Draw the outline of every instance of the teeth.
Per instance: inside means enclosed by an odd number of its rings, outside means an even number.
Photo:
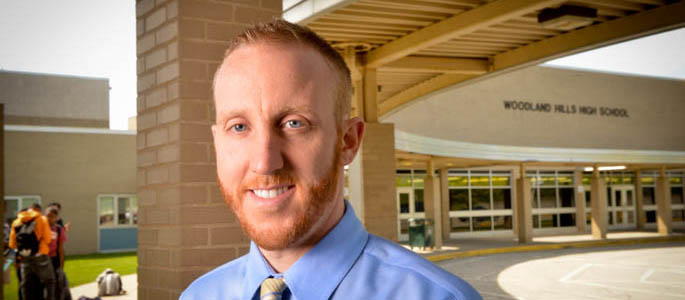
[[[253,191],[258,197],[263,198],[273,198],[287,191],[288,187],[281,187],[281,188],[265,190],[253,190]]]

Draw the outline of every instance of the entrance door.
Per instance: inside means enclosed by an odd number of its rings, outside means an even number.
[[[611,186],[611,197],[608,208],[609,214],[609,227],[616,229],[636,229],[635,198],[634,186],[630,185]]]
[[[418,197],[422,199],[417,199],[415,191],[410,187],[398,187],[397,190],[398,216],[398,239],[401,241],[408,241],[408,228],[409,224],[408,220],[411,218],[424,218],[425,214],[423,208],[422,192]]]

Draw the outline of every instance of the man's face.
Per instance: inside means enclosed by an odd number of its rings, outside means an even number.
[[[217,75],[215,88],[216,124],[212,128],[217,159],[218,179],[226,202],[234,211],[246,233],[261,247],[268,250],[277,250],[304,243],[326,227],[335,212],[343,208],[341,183],[342,165],[340,157],[342,142],[340,133],[337,129],[334,107],[335,75],[322,56],[310,48],[296,45],[258,43],[239,47],[226,59]]]

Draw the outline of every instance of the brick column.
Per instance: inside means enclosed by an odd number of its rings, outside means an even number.
[[[518,179],[516,179],[516,190],[515,205],[513,205],[514,210],[514,214],[516,217],[515,227],[517,228],[516,233],[519,243],[525,243],[532,242],[532,218],[531,191],[530,180],[526,178],[526,169],[523,163],[520,167],[520,174]]]
[[[593,169],[593,175],[591,183],[591,206],[592,210],[591,217],[592,235],[594,239],[606,239],[606,237],[608,226],[607,220],[608,216],[607,203],[607,194],[606,185],[604,179],[599,177],[598,165],[595,165]]]
[[[576,209],[576,225],[578,232],[584,233],[586,229],[586,223],[585,202],[583,197],[584,193],[582,179],[582,171],[574,171],[574,190]]]
[[[441,208],[442,236],[443,242],[450,239],[449,235],[451,230],[451,227],[449,213],[450,209],[449,188],[449,168],[442,168],[439,173],[440,179],[440,192],[441,198],[440,200],[441,204]]]
[[[641,178],[641,171],[635,171],[635,182],[636,208],[636,212],[637,230],[643,230],[646,222],[646,216],[644,210],[644,201],[643,188]]]
[[[363,213],[362,222],[369,232],[394,241],[398,239],[397,225],[398,215],[396,204],[395,167],[394,130],[394,124],[367,123],[365,136],[358,154],[359,168],[355,168],[356,174],[350,172],[350,176],[360,176],[363,180],[360,187],[361,203]]]
[[[660,171],[660,176],[657,178],[655,195],[657,206],[657,226],[659,235],[670,235],[672,232],[672,221],[671,198],[670,185],[665,173],[665,169],[663,167]]]
[[[212,77],[231,38],[252,22],[268,20],[281,14],[282,1],[195,1],[175,0],[169,1],[139,0],[136,5],[137,25],[138,87],[138,134],[137,138],[139,217],[138,280],[138,299],[178,299],[181,292],[190,282],[203,273],[248,251],[248,241],[243,235],[239,225],[224,203],[217,186],[215,161],[210,128],[214,118],[211,90]]]
[[[6,203],[4,200],[5,191],[4,180],[4,116],[4,104],[0,103],[0,130],[0,149],[0,194],[3,198],[0,204],[0,215],[4,219],[1,221],[5,222],[4,217],[6,213]],[[3,287],[4,289],[4,272],[0,272],[0,282],[2,282],[0,289],[0,294],[4,294]],[[0,235],[0,248],[5,249],[5,242],[4,231]],[[4,266],[4,260],[2,260],[3,264]]]
[[[440,177],[436,178],[434,175],[435,171],[434,163],[430,160],[426,169],[427,173],[424,183],[424,205],[426,218],[433,220],[434,232],[433,231],[435,245],[433,249],[441,249],[443,244],[442,233],[443,230],[442,225],[442,213],[441,196]]]

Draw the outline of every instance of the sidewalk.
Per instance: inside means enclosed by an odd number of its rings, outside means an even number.
[[[543,236],[534,237],[532,243],[520,244],[513,237],[485,237],[452,239],[444,242],[442,249],[438,250],[414,248],[413,251],[434,262],[455,258],[485,255],[501,253],[522,252],[549,250],[567,248],[586,248],[607,246],[681,241],[685,242],[685,234],[681,229],[669,236],[661,236],[657,233],[652,231],[637,231],[615,232],[608,233],[606,240],[594,240],[591,233],[583,233]],[[407,242],[402,243],[405,248],[410,249]]]
[[[130,275],[121,276],[123,288],[126,292],[126,294],[117,296],[110,296],[100,297],[104,300],[137,300],[137,274],[130,274]],[[98,289],[97,285],[94,281],[93,283],[86,284],[74,287],[70,289],[73,299],[77,299],[82,296],[85,296],[91,298],[95,298],[98,294]]]

